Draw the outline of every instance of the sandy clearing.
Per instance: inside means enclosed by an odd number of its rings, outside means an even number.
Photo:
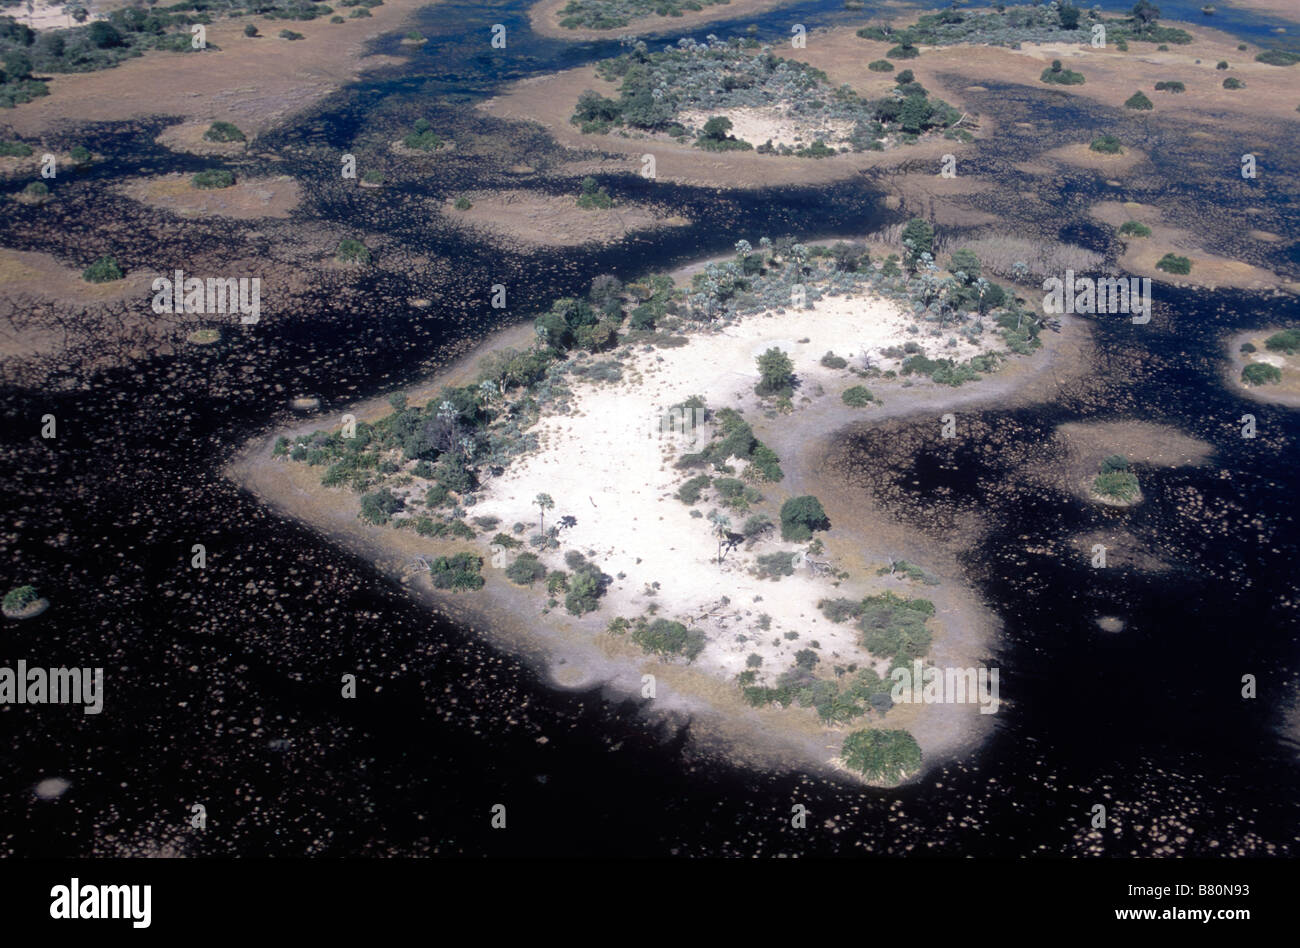
[[[698,335],[685,348],[636,354],[625,366],[625,381],[616,384],[577,383],[572,414],[545,416],[535,430],[544,448],[514,464],[480,496],[474,515],[498,515],[504,524],[537,522],[536,495],[550,493],[556,505],[547,520],[574,515],[577,525],[561,533],[562,548],[590,554],[609,575],[626,574],[612,584],[603,613],[632,617],[656,603],[662,616],[696,624],[723,595],[731,600],[722,617],[703,622],[711,641],[694,665],[729,679],[744,670],[748,654],[762,655],[764,671],[773,676],[791,665],[794,653],[816,638],[826,654],[837,651],[842,661],[881,665],[859,648],[853,628],[829,623],[815,607],[818,600],[834,593],[826,581],[804,569],[777,582],[757,579],[747,573],[758,553],[801,548],[775,538],[758,544],[753,551],[736,550],[717,563],[717,542],[703,514],[714,505],[704,500],[690,508],[674,496],[675,488],[691,474],[674,468],[673,459],[706,443],[656,434],[660,411],[702,393],[712,408],[734,407],[753,417],[762,411],[752,390],[757,379],[756,356],[773,345],[789,353],[805,390],[819,386],[837,393],[858,381],[846,372],[822,367],[818,361],[828,349],[850,358],[911,338],[905,328],[914,321],[891,302],[871,297],[840,297],[816,301],[811,310],[751,317],[714,334]],[[777,506],[787,493],[780,484],[761,484],[758,489]],[[560,550],[542,556],[551,568],[565,568]],[[771,631],[758,635],[755,630],[759,614],[771,616]],[[738,530],[747,514],[732,514],[732,530]],[[658,594],[646,595],[647,585],[660,583]],[[785,640],[787,630],[799,633],[799,639]]]
[[[177,173],[132,181],[119,186],[118,190],[130,197],[150,206],[164,209],[184,217],[213,216],[245,220],[264,218],[287,218],[301,201],[301,188],[291,176],[266,178],[238,179],[233,187],[207,190],[196,188],[191,184],[191,175]]]

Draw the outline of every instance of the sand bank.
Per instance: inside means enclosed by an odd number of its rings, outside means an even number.
[[[954,389],[927,382],[875,379],[869,385],[883,404],[851,409],[838,396],[863,380],[847,370],[823,367],[819,360],[830,349],[850,360],[919,337],[935,355],[968,355],[906,332],[913,320],[892,302],[865,294],[819,300],[810,310],[749,316],[715,331],[700,331],[681,348],[621,352],[622,382],[593,382],[572,378],[568,412],[544,414],[533,430],[541,446],[486,482],[467,515],[499,517],[501,532],[517,521],[536,531],[538,492],[555,499],[546,524],[574,519],[559,535],[560,548],[540,554],[550,568],[565,568],[563,553],[579,551],[613,579],[598,611],[579,617],[545,607],[545,590],[515,586],[503,574],[511,555],[492,557],[487,533],[473,541],[444,541],[362,522],[354,493],[320,487],[320,471],[270,458],[274,437],[336,427],[344,409],[364,420],[389,413],[382,398],[354,407],[333,406],[326,416],[255,442],[230,474],[275,507],[371,554],[378,567],[403,578],[411,590],[537,664],[557,687],[602,687],[640,696],[644,674],[656,676],[657,695],[644,703],[648,712],[691,716],[693,735],[717,737],[736,758],[772,766],[831,770],[845,733],[866,727],[904,728],[914,733],[930,763],[967,748],[991,725],[975,704],[896,705],[883,719],[870,714],[844,727],[826,727],[811,708],[749,707],[734,680],[759,655],[764,681],[772,682],[802,648],[817,652],[822,675],[833,665],[879,666],[882,660],[863,651],[852,625],[831,623],[816,606],[820,598],[857,597],[886,590],[935,602],[933,660],[942,666],[971,667],[986,661],[997,622],[964,584],[953,559],[913,554],[915,562],[942,581],[935,587],[877,574],[895,548],[875,535],[876,522],[843,504],[820,464],[824,447],[837,428],[857,421],[996,398],[1040,376],[1052,361],[1046,353],[1015,361],[998,375]],[[821,557],[848,579],[803,567],[778,580],[760,579],[752,570],[758,554],[803,549],[771,535],[718,557],[718,544],[707,520],[675,496],[676,487],[690,475],[673,464],[693,443],[655,430],[662,409],[698,394],[713,408],[740,409],[758,437],[779,453],[787,475],[780,483],[754,483],[764,496],[751,510],[775,516],[785,498],[807,493],[826,498],[832,524]],[[654,658],[606,628],[615,616],[631,618],[651,611],[705,632],[707,644],[694,663]],[[486,587],[475,593],[439,594],[413,566],[416,557],[469,549],[485,557]],[[757,355],[774,345],[789,352],[801,381],[792,415],[771,413],[753,395]],[[443,385],[472,379],[480,350],[407,395],[417,405]],[[489,346],[520,345],[529,338],[529,326],[519,326]]]

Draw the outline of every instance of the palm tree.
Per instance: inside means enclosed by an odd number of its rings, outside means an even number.
[[[536,497],[534,502],[539,506],[539,532],[545,537],[544,524],[544,514],[545,510],[554,508],[554,502],[548,493],[539,493]]]
[[[716,509],[708,513],[708,519],[714,526],[714,531],[718,539],[717,565],[722,563],[724,543],[728,540],[727,535],[732,522],[728,516],[720,514]]]

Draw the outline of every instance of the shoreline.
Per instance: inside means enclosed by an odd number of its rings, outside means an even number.
[[[993,726],[974,704],[896,705],[883,722],[875,718],[836,727],[823,725],[809,707],[749,707],[732,677],[706,672],[706,662],[663,661],[602,630],[613,615],[625,615],[612,592],[597,611],[577,618],[554,609],[545,621],[535,621],[542,607],[536,588],[516,586],[488,562],[486,537],[468,541],[439,540],[360,521],[358,496],[345,488],[325,489],[315,468],[270,457],[278,435],[305,435],[321,428],[326,416],[317,415],[287,429],[280,428],[257,437],[227,467],[226,474],[269,506],[362,555],[440,614],[528,662],[552,688],[601,690],[608,694],[639,696],[643,674],[655,674],[659,691],[646,713],[691,721],[693,751],[708,752],[721,745],[730,759],[768,768],[823,772],[881,786],[837,765],[835,752],[844,734],[859,727],[907,728],[921,744],[925,758],[918,774],[977,745]],[[824,500],[835,529],[825,536],[827,553],[853,577],[839,592],[824,590],[825,598],[890,590],[935,602],[937,626],[927,660],[941,667],[969,667],[992,660],[998,622],[962,575],[952,552],[920,541],[917,565],[942,578],[941,586],[919,586],[895,577],[877,578],[873,570],[888,560],[871,538],[889,517],[872,511],[865,519],[846,499],[850,492],[823,469],[829,445],[849,426],[1011,396],[1033,398],[1053,388],[1052,379],[1078,352],[1085,321],[1069,321],[1033,355],[1008,362],[996,373],[956,389],[928,382],[910,387],[888,386],[886,405],[852,409],[828,393],[795,409],[795,424],[746,411],[757,437],[772,444],[788,474],[779,485],[759,485],[772,494],[812,493]],[[468,551],[484,557],[485,586],[475,593],[438,592],[413,566],[415,555],[448,555]],[[473,368],[486,353],[517,343],[531,334],[526,323],[493,333],[465,354],[405,392],[414,404],[444,385],[473,376]],[[382,395],[348,408],[361,421],[391,411]],[[813,612],[810,639],[850,630]],[[781,602],[802,577],[788,577],[765,595],[772,603]],[[493,480],[469,513],[494,512],[492,491],[503,478]],[[683,507],[677,499],[666,499],[665,515]],[[513,461],[511,473],[534,454]],[[712,336],[703,332],[683,349]],[[741,323],[773,317],[746,316]]]

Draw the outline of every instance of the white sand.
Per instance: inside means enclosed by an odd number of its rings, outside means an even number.
[[[802,568],[778,581],[757,579],[750,571],[759,553],[802,548],[771,534],[751,551],[735,548],[718,566],[716,540],[708,519],[689,515],[719,507],[709,492],[690,508],[674,495],[678,484],[700,471],[678,470],[672,463],[679,454],[702,449],[712,433],[706,427],[696,439],[657,433],[661,411],[694,395],[703,395],[711,409],[733,407],[753,422],[762,412],[753,390],[758,378],[756,356],[773,345],[789,354],[805,391],[820,384],[832,398],[860,380],[846,371],[823,368],[818,361],[830,349],[860,366],[861,354],[913,338],[905,330],[914,320],[891,301],[869,297],[818,300],[810,310],[750,317],[713,335],[695,335],[686,347],[637,353],[625,363],[622,383],[574,382],[573,414],[544,416],[535,430],[543,447],[534,455],[516,460],[502,477],[491,481],[470,513],[500,516],[505,531],[518,520],[529,524],[528,536],[537,531],[536,494],[549,493],[556,505],[545,514],[548,526],[571,514],[578,525],[560,531],[560,549],[542,555],[548,567],[564,569],[563,552],[577,549],[615,578],[595,619],[602,627],[614,616],[634,617],[656,602],[662,616],[705,630],[710,642],[695,664],[728,678],[744,670],[751,651],[764,656],[761,679],[770,682],[793,662],[793,653],[817,639],[822,659],[882,666],[858,647],[852,624],[831,624],[815,606],[819,599],[852,594],[832,587],[831,580]],[[766,500],[747,513],[729,513],[736,533],[750,513],[762,511],[779,524],[779,505],[790,495],[781,484],[755,484]],[[707,619],[703,615],[725,595],[731,603]],[[759,615],[771,616],[770,630],[758,632]],[[658,595],[646,596],[647,584],[660,582]],[[930,355],[940,355],[937,340],[929,340]],[[785,631],[798,632],[797,640],[785,640]],[[750,638],[737,643],[738,632]]]
[[[777,107],[743,107],[723,110],[700,110],[683,112],[678,119],[689,128],[700,129],[709,118],[720,116],[730,119],[734,125],[730,134],[757,147],[770,140],[774,146],[806,147],[818,139],[833,147],[848,140],[854,124],[846,120],[823,120],[812,121],[805,117],[794,116]]]

